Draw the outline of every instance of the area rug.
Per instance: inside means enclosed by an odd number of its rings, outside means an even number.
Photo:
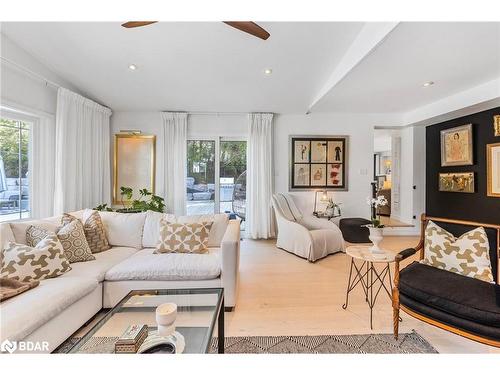
[[[391,334],[329,335],[313,336],[259,336],[225,337],[225,354],[330,354],[351,353],[364,354],[368,353],[381,354],[414,354],[437,353],[436,349],[416,332],[401,333],[397,342]],[[79,353],[113,353],[114,344],[118,337],[91,338],[81,349]],[[79,337],[72,337],[62,344],[54,353],[67,353],[73,345],[79,341]],[[212,338],[209,353],[217,353],[217,338]]]

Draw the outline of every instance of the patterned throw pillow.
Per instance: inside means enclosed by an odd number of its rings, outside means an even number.
[[[92,211],[92,213],[85,221],[83,225],[85,236],[92,253],[98,253],[107,250],[111,248],[107,239],[105,230],[102,222],[101,217],[98,211]],[[61,221],[64,226],[75,220],[79,220],[77,218],[69,214],[65,213],[62,218]]]
[[[429,220],[425,231],[424,254],[424,258],[421,263],[452,272],[484,281],[492,283],[494,282],[489,255],[489,242],[485,231],[483,227],[476,228],[464,234],[457,239],[450,233]]]
[[[73,220],[58,230],[57,236],[61,242],[66,257],[70,263],[94,260],[96,259],[93,255],[85,237],[83,225],[79,220]]]
[[[195,253],[200,254],[208,252],[208,241],[209,233],[213,223],[211,222],[189,223],[184,224],[180,223],[171,223],[162,219],[160,223],[160,236],[154,253]]]
[[[49,234],[34,247],[18,244],[10,241],[2,254],[1,277],[6,277],[15,279],[20,281],[27,282],[34,280],[39,280],[57,277],[72,269],[64,254],[64,251],[61,243],[55,234]]]
[[[30,225],[26,230],[26,244],[31,247],[34,247],[41,241],[50,234],[51,234],[51,232],[45,229],[36,226]]]

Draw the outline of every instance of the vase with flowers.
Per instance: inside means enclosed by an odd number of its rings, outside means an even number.
[[[369,238],[373,245],[370,248],[371,253],[375,255],[381,255],[385,252],[378,246],[383,239],[383,231],[384,225],[382,225],[380,219],[380,215],[377,215],[377,210],[379,207],[387,205],[388,203],[387,199],[383,196],[379,196],[376,198],[367,198],[367,203],[371,208],[371,224],[368,224],[367,226],[370,232]]]

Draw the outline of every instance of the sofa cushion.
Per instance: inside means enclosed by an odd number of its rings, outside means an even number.
[[[489,256],[489,244],[487,235],[483,227],[477,227],[463,234],[458,238],[433,222],[429,221],[425,229],[424,258],[421,262],[424,264],[488,282],[493,283],[494,281],[491,264]]]
[[[86,210],[81,220],[72,215],[67,213],[63,214],[61,221],[63,225],[65,225],[74,220],[80,220],[83,224],[86,239],[92,253],[98,253],[107,250],[111,247],[107,239],[105,229],[100,215],[98,211],[92,210]]]
[[[95,259],[87,242],[84,231],[83,224],[78,220],[74,220],[64,226],[57,231],[57,236],[61,242],[64,249],[64,253],[69,262],[72,263],[90,261]]]
[[[160,230],[160,236],[154,253],[179,253],[202,254],[208,252],[208,238],[213,222],[189,223],[184,224],[178,223],[171,223],[162,218]]]
[[[213,222],[212,226],[209,233],[208,244],[209,247],[220,247],[223,238],[228,226],[229,218],[227,214],[214,214],[212,215],[197,215],[181,216],[177,218],[177,223],[194,223],[209,222]]]
[[[209,222],[213,222],[213,224],[209,234],[208,243],[208,247],[219,247],[228,225],[229,219],[228,215],[224,214],[198,215],[194,215],[175,217],[175,215],[169,214],[165,214],[151,211],[147,211],[144,227],[143,242],[143,247],[148,248],[156,247],[159,237],[161,219],[164,218],[169,222],[174,223],[188,223]]]
[[[9,223],[0,223],[0,250],[4,248],[10,242],[16,242],[13,232]]]
[[[86,262],[73,263],[71,271],[63,275],[63,277],[85,277],[94,279],[101,283],[104,279],[104,276],[107,271],[124,260],[135,254],[138,250],[134,248],[126,247],[113,247],[110,249],[100,253],[93,254],[96,259],[92,261]]]
[[[160,230],[160,221],[164,218],[171,223],[176,221],[175,215],[170,214],[166,214],[148,210],[146,214],[143,233],[142,244],[144,248],[154,248],[158,242]]]
[[[497,303],[496,294],[500,292],[500,286],[440,269],[417,262],[413,263],[403,269],[400,273],[399,289],[400,293],[414,300],[461,318],[496,327],[500,327],[500,307]]]
[[[44,229],[50,232],[56,233],[60,225],[60,217],[54,217],[41,220],[34,220],[14,222],[10,223],[10,226],[14,235],[15,242],[21,244],[27,244],[26,237],[26,231],[30,226],[34,226],[39,228]]]
[[[221,249],[211,248],[207,254],[180,254],[176,253],[162,254],[153,254],[154,249],[145,249],[138,252],[110,269],[105,276],[105,281],[134,280],[204,280],[217,278],[221,272],[221,260],[219,254]]]
[[[145,223],[146,213],[127,213],[105,212],[100,212],[100,215],[105,228],[108,241],[111,246],[133,247],[137,249],[142,249],[142,238],[144,223]]]
[[[1,262],[1,277],[6,277],[16,279],[25,282],[53,278],[57,277],[72,269],[64,254],[63,247],[55,233],[48,235],[34,247],[10,242],[9,246],[2,251]]]
[[[54,233],[47,230],[46,229],[31,225],[27,228],[26,233],[26,245],[31,247],[35,247],[41,241],[49,235],[49,234]]]
[[[53,278],[55,279],[42,280],[38,286],[24,293],[2,302],[0,306],[1,311],[0,318],[0,343],[7,339],[14,341],[18,341],[23,339],[77,301],[93,291],[98,287],[97,281],[89,278],[67,277]]]

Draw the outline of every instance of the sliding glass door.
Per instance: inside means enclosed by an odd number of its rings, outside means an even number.
[[[215,184],[216,178],[215,162],[216,156],[216,142],[212,140],[189,140],[187,143],[187,178],[186,185],[187,215],[212,214],[216,212],[215,200],[216,190]]]
[[[220,213],[224,212],[240,214],[245,210],[245,190],[246,186],[244,173],[246,169],[246,141],[238,139],[215,138],[217,139],[193,139],[188,141],[187,146],[187,215]],[[237,195],[237,209],[233,204],[233,199]]]

